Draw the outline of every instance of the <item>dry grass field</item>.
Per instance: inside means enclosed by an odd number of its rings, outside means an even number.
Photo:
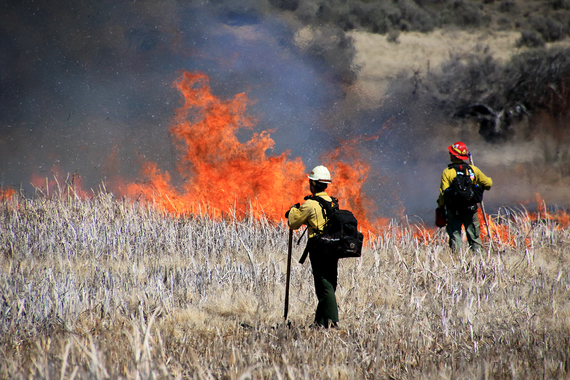
[[[568,379],[570,370],[570,230],[545,217],[533,222],[523,210],[495,219],[509,235],[509,240],[496,241],[493,250],[478,256],[465,252],[453,256],[447,249],[445,233],[420,226],[395,224],[377,236],[371,236],[361,259],[341,259],[338,298],[341,321],[339,330],[308,329],[316,306],[310,265],[292,264],[289,324],[283,322],[287,248],[287,228],[267,220],[212,220],[206,217],[176,218],[144,205],[125,201],[102,192],[87,200],[60,195],[27,199],[15,196],[3,200],[0,209],[0,378],[13,379],[155,379],[180,378],[203,379],[516,379]],[[303,243],[292,252],[298,260]]]

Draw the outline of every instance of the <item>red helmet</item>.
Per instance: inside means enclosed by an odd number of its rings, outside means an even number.
[[[463,160],[467,160],[469,158],[468,153],[468,151],[466,145],[462,142],[457,142],[452,145],[448,147],[448,149],[451,154],[459,159]]]

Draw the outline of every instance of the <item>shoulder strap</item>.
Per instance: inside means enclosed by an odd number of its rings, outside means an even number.
[[[328,201],[323,198],[319,196],[318,196],[309,195],[304,198],[305,200],[309,199],[317,201],[321,206],[323,210],[327,215],[327,216],[333,211],[337,210],[338,208],[338,199],[331,197],[331,201]]]
[[[323,217],[325,220],[325,228],[328,223],[330,215],[339,208],[338,205],[338,199],[331,197],[332,201],[328,201],[318,196],[309,195],[304,198],[305,200],[310,199],[316,201],[320,204],[323,213]]]
[[[452,163],[448,165],[448,168],[453,169],[457,172],[462,171],[460,172],[467,173],[468,168],[469,169],[471,169],[469,165],[465,163],[460,163],[462,164],[456,163]]]

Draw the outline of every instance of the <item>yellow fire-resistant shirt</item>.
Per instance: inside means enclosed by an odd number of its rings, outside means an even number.
[[[440,193],[439,197],[437,201],[438,207],[442,207],[445,203],[444,196],[444,191],[450,186],[452,181],[456,176],[456,171],[448,167],[443,171],[441,179],[440,189]],[[473,165],[469,165],[472,169],[476,178],[472,178],[472,180],[475,185],[482,186],[485,190],[489,190],[492,185],[492,179],[488,177],[479,169]],[[451,161],[454,163],[466,163],[462,161]]]
[[[298,209],[294,207],[289,211],[288,222],[291,229],[295,230],[304,225],[308,225],[308,237],[310,238],[314,236],[318,231],[322,231],[322,228],[326,221],[324,217],[323,210],[319,202],[308,198]],[[320,197],[329,202],[333,201],[332,200],[325,191],[315,194],[315,195]]]

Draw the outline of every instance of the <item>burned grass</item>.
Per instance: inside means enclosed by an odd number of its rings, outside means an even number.
[[[310,268],[293,262],[288,325],[282,319],[286,268],[287,230],[282,224],[252,219],[217,221],[204,217],[179,218],[102,193],[84,201],[75,197],[7,198],[1,203],[0,322],[0,378],[184,378],[215,379],[262,378],[332,378],[336,379],[387,378],[567,378],[570,364],[570,273],[567,253],[570,242],[569,228],[545,219],[534,220],[522,211],[494,219],[513,239],[497,239],[493,249],[480,255],[464,252],[454,255],[447,250],[444,231],[433,231],[421,226],[393,224],[376,236],[370,235],[362,258],[340,260],[338,298],[341,321],[339,330],[309,330],[316,304]],[[294,257],[299,257],[301,248],[294,247]]]

